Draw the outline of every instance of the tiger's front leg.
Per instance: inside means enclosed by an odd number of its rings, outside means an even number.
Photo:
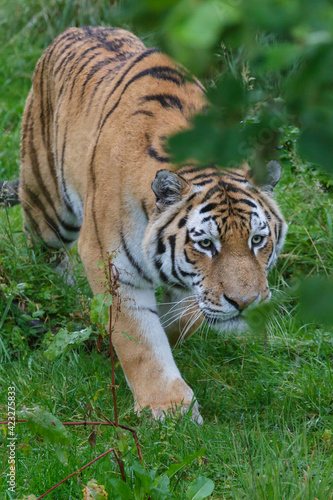
[[[128,383],[132,391],[135,401],[135,410],[139,413],[144,407],[149,407],[154,418],[158,419],[163,418],[165,412],[177,406],[182,406],[184,412],[188,411],[193,399],[193,392],[183,379],[174,361],[168,340],[157,313],[157,309],[153,287],[149,288],[140,288],[137,283],[133,283],[133,274],[121,273],[119,283],[120,311],[115,315],[114,329],[112,337],[114,346]],[[95,264],[99,259],[98,249],[92,243],[92,238],[86,237],[86,233],[82,230],[79,242],[79,251],[86,270],[88,279],[94,294],[104,291],[105,276]],[[192,413],[192,420],[202,424],[202,418],[198,410],[198,403],[194,402]],[[125,279],[129,279],[131,283],[126,284]],[[119,269],[124,268],[120,264]],[[117,258],[115,263],[117,267]]]
[[[115,324],[115,328],[113,336],[113,342],[129,385],[133,393],[135,401],[135,408],[138,413],[145,407],[149,407],[154,418],[158,419],[163,418],[165,412],[177,406],[182,406],[182,411],[186,412],[189,408],[194,397],[193,392],[182,378],[173,358],[169,343],[158,316],[153,289],[149,290],[133,288],[122,284],[120,288],[121,302],[121,309]],[[202,418],[198,410],[198,403],[195,402],[192,411],[192,419],[198,423],[202,423]]]

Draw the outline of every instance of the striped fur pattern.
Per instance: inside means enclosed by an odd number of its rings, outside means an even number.
[[[164,148],[166,137],[189,126],[191,117],[206,105],[203,86],[157,49],[147,48],[131,33],[115,28],[69,28],[44,52],[36,67],[23,118],[21,148],[20,200],[23,208],[25,226],[51,248],[70,247],[78,238],[79,250],[93,293],[103,290],[103,274],[96,264],[110,252],[116,251],[115,263],[119,271],[122,302],[113,337],[116,350],[133,394],[137,411],[148,405],[157,419],[173,405],[182,405],[185,412],[193,401],[193,392],[182,378],[171,353],[170,344],[191,334],[205,319],[220,328],[239,328],[243,323],[241,311],[251,303],[257,303],[269,296],[266,274],[275,261],[282,246],[286,229],[284,220],[269,192],[276,180],[261,189],[252,183],[250,170],[245,166],[233,171],[218,171],[214,167],[198,171],[191,163],[176,173]],[[157,307],[153,290],[159,282],[165,285],[166,302]],[[192,419],[202,421],[196,400],[192,410]],[[139,342],[122,335],[123,330]],[[271,172],[279,168],[271,165]]]

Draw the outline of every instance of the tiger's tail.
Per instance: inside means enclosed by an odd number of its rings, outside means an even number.
[[[12,206],[16,205],[20,203],[18,192],[19,184],[19,179],[17,179],[13,181],[0,181],[0,205],[11,206]]]

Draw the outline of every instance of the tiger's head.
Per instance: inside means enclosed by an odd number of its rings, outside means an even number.
[[[250,304],[254,305],[270,297],[267,274],[276,261],[284,242],[287,226],[272,196],[272,192],[281,175],[281,168],[277,161],[270,161],[267,166],[267,173],[265,184],[260,187],[254,184],[251,171],[247,165],[235,170],[219,170],[212,168],[201,170],[185,167],[176,173],[168,170],[159,170],[151,186],[156,197],[156,208],[148,226],[144,242],[144,248],[151,270],[157,280],[194,294],[201,312],[208,321],[223,329],[239,329],[244,327],[243,312]]]

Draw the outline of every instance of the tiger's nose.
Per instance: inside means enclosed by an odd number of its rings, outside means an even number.
[[[230,297],[225,294],[223,294],[224,298],[239,311],[243,311],[246,308],[257,299],[259,295],[248,298],[241,299],[234,297]]]

